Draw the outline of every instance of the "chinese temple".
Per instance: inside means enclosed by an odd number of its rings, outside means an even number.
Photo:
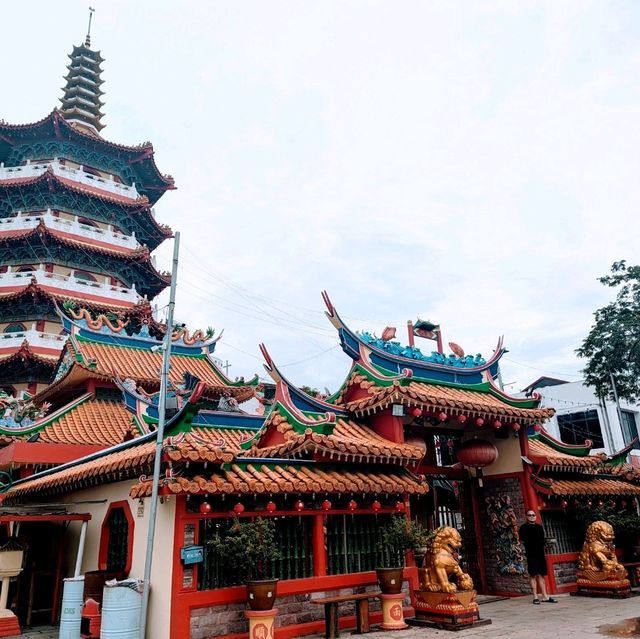
[[[141,322],[152,323],[150,301],[168,285],[170,276],[155,269],[150,252],[172,234],[169,228],[156,222],[152,207],[167,190],[174,188],[173,178],[161,174],[155,164],[153,146],[147,142],[137,146],[120,145],[103,139],[101,54],[91,48],[89,34],[84,44],[72,48],[60,107],[39,122],[15,125],[0,121],[0,385],[5,394],[16,397],[41,390],[50,378],[65,341],[55,307],[64,303],[128,320],[130,330],[137,330]]]
[[[536,398],[510,398],[493,383],[503,348],[501,339],[490,358],[435,352],[425,356],[418,348],[350,330],[326,295],[327,315],[352,366],[338,392],[327,398],[312,397],[287,381],[264,346],[265,368],[276,384],[275,396],[264,416],[247,414],[237,405],[260,391],[257,380],[230,382],[209,359],[210,341],[176,345],[171,368],[176,401],[164,434],[160,494],[149,628],[153,637],[211,637],[246,633],[245,590],[234,575],[221,571],[208,540],[234,523],[260,516],[274,520],[279,557],[273,564],[278,583],[276,633],[281,638],[319,632],[324,626],[322,608],[305,604],[312,598],[376,588],[375,569],[382,559],[378,538],[382,525],[398,514],[434,527],[450,524],[460,530],[463,541],[462,561],[481,593],[501,591],[491,539],[501,533],[491,527],[511,507],[518,519],[531,496],[520,488],[525,484],[520,447],[527,433],[553,414],[551,409],[538,409]],[[4,509],[16,508],[15,521],[34,504],[69,504],[58,515],[69,527],[50,536],[49,562],[58,556],[59,576],[73,574],[74,553],[61,549],[78,548],[83,572],[103,571],[134,576],[142,575],[158,406],[157,387],[150,372],[158,368],[157,339],[147,333],[130,335],[113,325],[89,326],[86,319],[62,318],[70,337],[57,366],[54,383],[34,400],[51,403],[53,412],[37,420],[32,431],[48,442],[53,435],[77,438],[78,421],[60,418],[109,398],[114,445],[20,479],[5,487]],[[417,586],[416,566],[410,559],[404,571],[406,615],[413,612],[412,590]],[[25,543],[45,525],[56,526],[44,516],[42,521],[23,523],[20,529]],[[201,562],[184,563],[180,549],[195,546],[203,549]],[[354,620],[347,614],[339,623],[348,627]],[[85,550],[79,549],[87,525]],[[382,613],[372,608],[374,621]]]

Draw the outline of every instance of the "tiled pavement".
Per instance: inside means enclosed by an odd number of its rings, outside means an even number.
[[[482,618],[490,618],[493,624],[452,633],[442,630],[418,627],[392,632],[374,631],[369,639],[472,639],[603,639],[615,637],[640,637],[640,596],[622,600],[596,599],[559,595],[557,604],[532,605],[530,596],[481,604],[480,613]],[[58,639],[58,628],[47,627],[25,630],[21,639]],[[342,637],[351,637],[350,631],[342,631]],[[311,639],[324,639],[324,635],[316,635]]]

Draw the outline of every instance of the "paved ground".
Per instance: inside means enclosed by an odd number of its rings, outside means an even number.
[[[482,604],[480,608],[481,618],[491,618],[492,624],[454,633],[422,627],[412,627],[406,630],[391,632],[375,631],[370,635],[370,639],[463,639],[471,638],[478,639],[604,639],[614,637],[640,637],[640,596],[622,600],[597,599],[557,595],[558,603],[533,606],[529,597],[517,598]],[[21,639],[58,639],[57,628],[25,629]],[[346,639],[352,635],[344,630],[342,637]],[[324,639],[324,635],[315,635],[313,639]]]

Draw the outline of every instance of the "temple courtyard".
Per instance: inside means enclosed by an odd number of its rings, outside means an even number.
[[[491,618],[491,624],[453,633],[429,628],[411,627],[405,630],[390,632],[375,630],[371,633],[371,639],[386,637],[397,639],[419,639],[423,637],[447,637],[463,639],[467,637],[484,637],[492,639],[518,639],[559,637],[582,639],[610,637],[640,637],[640,599],[636,596],[621,600],[587,598],[557,595],[558,603],[533,606],[529,597],[512,598],[481,604],[480,613],[482,618]],[[25,639],[58,639],[58,628],[25,629],[21,637]],[[350,630],[341,631],[341,637],[352,637]],[[325,639],[323,635],[312,635],[311,639]]]

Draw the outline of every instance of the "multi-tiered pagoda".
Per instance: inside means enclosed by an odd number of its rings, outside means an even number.
[[[55,306],[78,304],[94,313],[110,313],[130,323],[128,330],[138,330],[141,323],[152,323],[150,301],[167,286],[170,277],[154,268],[150,253],[172,233],[169,227],[156,223],[152,207],[167,190],[175,188],[173,179],[160,173],[154,161],[154,149],[149,141],[135,147],[112,143],[102,138],[101,64],[103,60],[100,53],[91,49],[89,35],[83,45],[72,48],[61,107],[37,123],[21,125],[0,122],[0,389],[9,394],[40,391],[49,380],[65,340]]]

